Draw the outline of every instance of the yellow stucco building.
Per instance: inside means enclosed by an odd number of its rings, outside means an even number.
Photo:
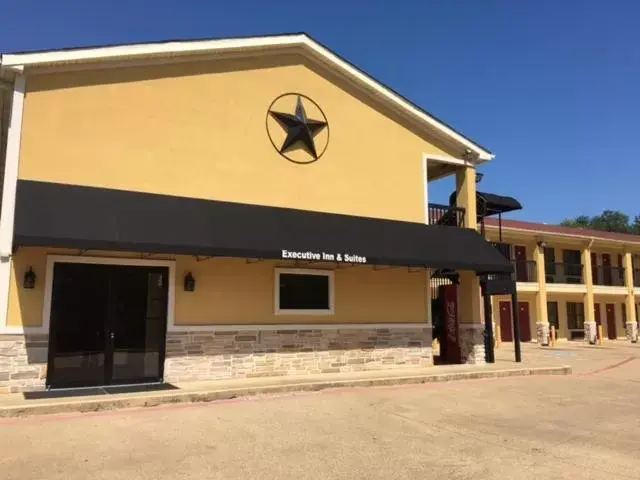
[[[554,326],[559,341],[577,340],[595,343],[599,324],[602,328],[603,340],[638,341],[638,312],[640,301],[640,236],[509,220],[502,220],[500,236],[498,221],[486,220],[486,236],[505,252],[514,265],[517,290],[521,340],[549,343],[549,326]],[[513,337],[510,297],[493,296],[492,308],[497,337],[503,341],[512,341]]]
[[[458,301],[461,361],[484,362],[482,311],[478,274],[509,272],[512,265],[476,232],[475,169],[494,155],[305,35],[277,36],[128,45],[10,54],[1,56],[0,157],[3,176],[0,239],[0,391],[12,391],[117,384],[347,371],[432,365],[431,271],[448,268],[461,272]],[[449,175],[456,176],[457,205],[450,207],[429,206],[428,182]]]

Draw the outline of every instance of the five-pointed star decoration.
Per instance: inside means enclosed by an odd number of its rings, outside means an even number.
[[[327,126],[327,122],[316,120],[308,119],[300,95],[298,95],[294,115],[287,113],[271,111],[269,113],[283,128],[286,131],[287,135],[279,151],[282,154],[295,148],[297,143],[301,143],[314,160],[318,160],[318,156],[315,145],[314,137]]]

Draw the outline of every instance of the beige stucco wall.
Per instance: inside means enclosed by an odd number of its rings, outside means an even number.
[[[42,316],[44,299],[46,259],[43,249],[21,248],[12,256],[7,321],[8,327],[31,326],[42,326]],[[35,289],[26,289],[22,287],[24,276],[30,266],[36,275]]]
[[[410,272],[405,268],[375,270],[370,266],[335,269],[335,314],[314,316],[274,315],[274,294],[275,268],[279,265],[291,267],[285,263],[261,262],[247,264],[244,259],[227,259],[219,258],[198,262],[194,257],[176,256],[175,261],[175,324],[180,325],[269,324],[368,323],[412,323],[427,322],[427,308],[426,272]],[[46,254],[69,254],[74,252],[57,249],[21,248],[14,257],[10,294],[8,326],[37,326],[42,324],[44,297]],[[22,289],[22,277],[31,265],[37,276],[36,288],[31,290]],[[184,275],[190,271],[196,279],[196,291],[186,293],[183,288]],[[133,257],[124,253],[120,256]]]
[[[307,64],[300,55],[199,62],[35,75],[28,76],[23,125],[19,178],[211,199],[423,222],[424,218],[423,154],[449,155],[431,140],[418,135],[411,126],[325,69]],[[310,97],[321,107],[329,122],[330,136],[327,150],[317,162],[301,165],[287,161],[276,152],[266,132],[267,111],[273,99],[287,92],[298,92]]]

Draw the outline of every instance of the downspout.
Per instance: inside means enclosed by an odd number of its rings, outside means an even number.
[[[10,117],[10,107],[13,90],[13,83],[3,79],[0,77],[0,205],[1,207],[1,203],[4,180],[4,173],[6,162],[7,138],[7,130]],[[0,55],[0,76],[3,74],[2,64],[2,58]]]

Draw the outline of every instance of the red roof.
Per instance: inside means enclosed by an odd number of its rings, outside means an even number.
[[[511,229],[528,230],[534,232],[560,235],[581,236],[587,238],[605,239],[633,243],[640,243],[640,235],[601,231],[592,229],[587,229],[561,226],[514,220],[508,220],[502,219],[502,228]],[[494,218],[485,218],[485,225],[490,226],[498,226],[498,219]]]

